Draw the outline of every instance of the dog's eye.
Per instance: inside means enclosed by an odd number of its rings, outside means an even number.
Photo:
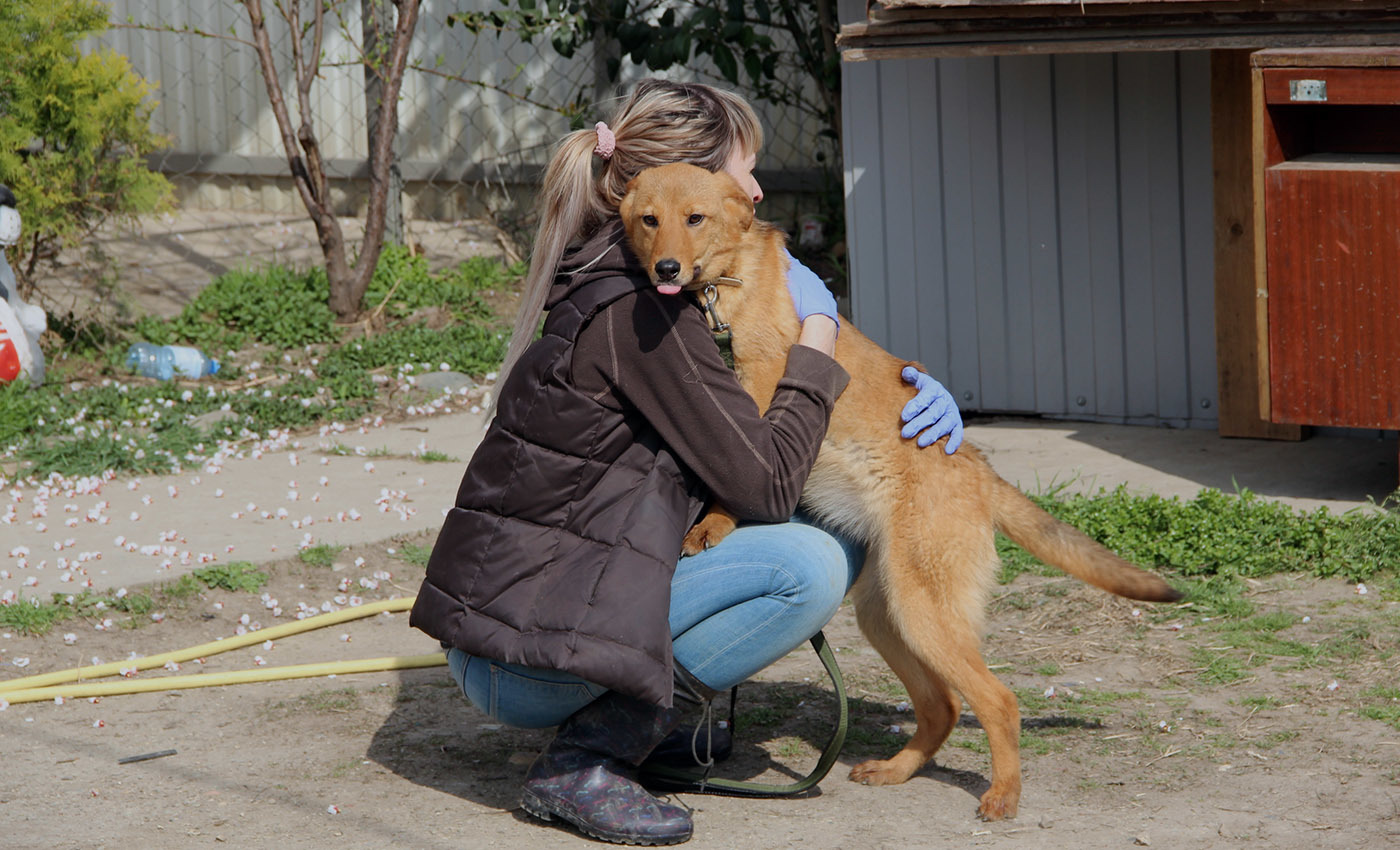
[[[704,220],[704,215],[696,213],[692,213],[688,218],[688,224],[692,226],[697,225]]]
[[[643,223],[647,226],[652,227],[658,226],[658,221],[655,215],[644,215],[642,218]]]

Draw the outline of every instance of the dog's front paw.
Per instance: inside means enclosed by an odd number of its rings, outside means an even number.
[[[1017,814],[1020,794],[1020,788],[999,788],[995,783],[981,797],[977,815],[984,821],[994,821],[1006,818],[1015,818]]]
[[[909,778],[909,772],[892,760],[870,760],[861,763],[852,768],[849,774],[849,780],[867,785],[891,785],[903,783]]]
[[[695,524],[683,538],[682,554],[688,556],[696,554],[716,545],[732,532],[737,525],[732,518],[720,513],[711,513]]]

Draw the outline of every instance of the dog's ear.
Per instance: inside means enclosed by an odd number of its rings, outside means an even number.
[[[747,231],[752,225],[755,215],[754,205],[751,198],[736,184],[731,180],[722,201],[726,215],[739,226],[741,230]]]

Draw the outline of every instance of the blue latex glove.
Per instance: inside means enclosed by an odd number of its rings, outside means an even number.
[[[917,436],[917,446],[926,447],[945,436],[949,436],[944,448],[945,454],[952,455],[961,444],[963,437],[963,425],[958,407],[951,394],[935,379],[911,366],[906,366],[901,373],[902,380],[913,385],[918,391],[915,397],[909,401],[901,411],[901,418],[904,423],[900,434],[905,439]]]
[[[816,274],[794,258],[784,248],[789,264],[787,283],[799,320],[803,321],[810,315],[818,314],[825,315],[836,321],[839,329],[839,320],[835,298]]]

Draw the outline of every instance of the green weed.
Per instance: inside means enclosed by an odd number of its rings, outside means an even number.
[[[1400,687],[1390,686],[1377,686],[1362,692],[1361,697],[1375,701],[1362,706],[1359,712],[1362,716],[1388,724],[1400,731]]]
[[[1045,510],[1086,533],[1132,562],[1169,569],[1198,580],[1186,588],[1196,612],[1209,616],[1248,616],[1251,606],[1242,596],[1240,579],[1290,571],[1357,581],[1377,578],[1384,593],[1400,593],[1400,580],[1389,566],[1400,562],[1400,513],[1389,504],[1334,515],[1324,507],[1310,512],[1265,500],[1244,488],[1234,495],[1207,488],[1192,499],[1133,494],[1121,487],[1088,495],[1066,494],[1058,488],[1031,498]],[[998,537],[997,544],[1002,561],[1001,579],[1004,583],[1025,572],[1049,575],[1056,573],[1007,540]]]
[[[432,546],[409,543],[398,545],[396,556],[400,559],[421,567],[426,567],[432,550]]]
[[[35,597],[25,601],[0,607],[0,627],[17,631],[28,635],[42,635],[47,633],[58,623],[74,615],[71,610],[65,610],[65,606],[55,603],[44,603]]]
[[[239,561],[193,570],[192,575],[211,589],[222,589],[230,591],[238,591],[257,592],[269,579],[268,574],[260,571],[251,563]]]
[[[345,547],[331,544],[321,544],[302,549],[299,553],[299,559],[306,564],[318,567],[328,567],[332,566],[336,557]]]

